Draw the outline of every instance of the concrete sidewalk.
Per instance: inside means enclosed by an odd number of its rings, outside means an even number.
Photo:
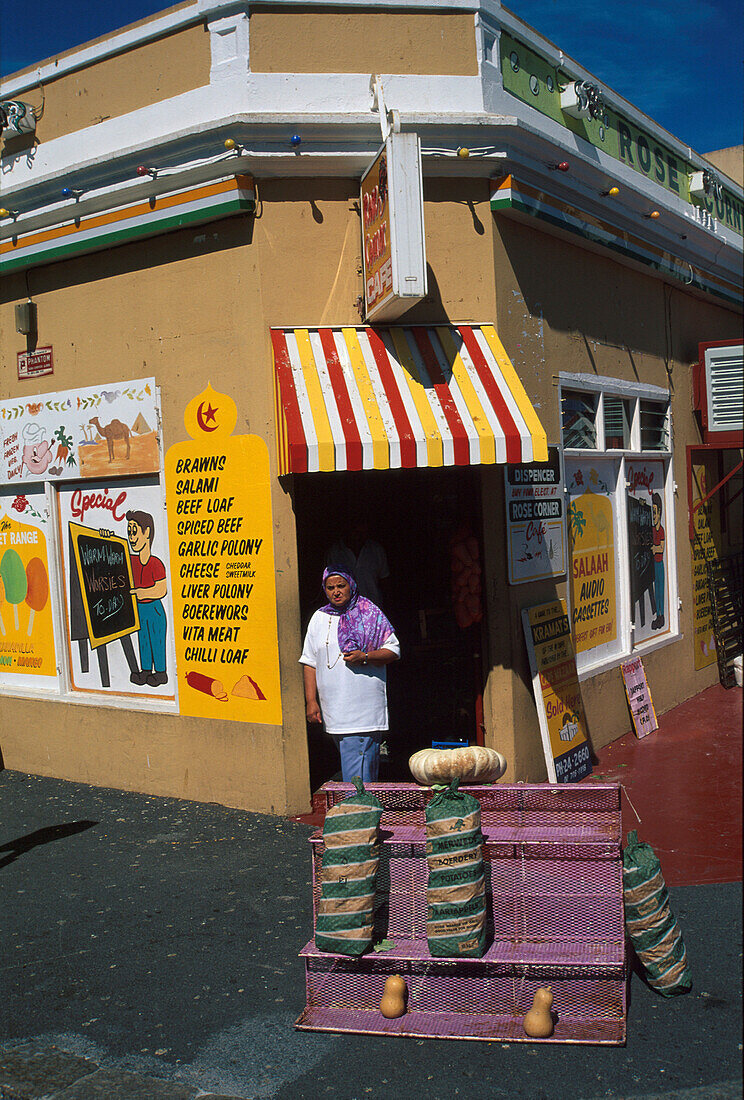
[[[172,1100],[211,1096],[289,1100],[327,1096],[360,1099],[410,1094],[439,1098],[541,1097],[571,1100],[733,1097],[741,1097],[741,890],[737,883],[672,888],[672,904],[683,928],[695,982],[693,993],[667,1002],[632,976],[626,1048],[607,1048],[410,1040],[294,1032],[292,1025],[304,1006],[304,970],[296,954],[312,934],[308,826],[211,805],[102,789],[5,771],[0,774],[0,866],[3,993],[0,1011],[0,1100]]]

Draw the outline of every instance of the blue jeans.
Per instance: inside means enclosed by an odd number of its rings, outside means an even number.
[[[665,607],[665,574],[664,563],[663,562],[654,562],[655,579],[654,582],[654,591],[657,609],[657,616],[664,619]]]
[[[380,754],[380,744],[385,731],[374,731],[366,734],[357,734],[339,735],[335,737],[340,751],[342,770],[342,778],[344,782],[352,782],[355,777],[359,776],[363,782],[376,782],[378,777]]]
[[[138,633],[138,640],[140,659],[140,667],[144,673],[154,669],[155,672],[166,672],[166,616],[160,600],[138,602],[138,608],[140,620],[140,629]]]

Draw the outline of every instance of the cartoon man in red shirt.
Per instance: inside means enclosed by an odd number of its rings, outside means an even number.
[[[154,521],[151,514],[141,511],[128,511],[126,515],[128,539],[131,551],[130,557],[134,584],[132,590],[138,602],[140,625],[138,637],[141,672],[132,672],[130,679],[133,683],[155,687],[165,684],[168,679],[166,668],[166,639],[167,621],[162,602],[167,593],[166,571],[163,562],[152,554],[151,549],[154,533]]]
[[[665,607],[665,569],[664,565],[665,531],[661,524],[662,510],[662,500],[659,493],[653,493],[652,499],[653,548],[654,570],[654,593],[656,605],[656,617],[651,624],[652,631],[660,629],[665,625],[664,611]]]

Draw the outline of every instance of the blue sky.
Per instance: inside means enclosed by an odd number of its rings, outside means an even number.
[[[699,153],[742,144],[744,87],[744,4],[739,0],[598,0],[512,0],[508,7],[606,83]],[[167,7],[159,0],[0,0],[0,72],[6,75]]]

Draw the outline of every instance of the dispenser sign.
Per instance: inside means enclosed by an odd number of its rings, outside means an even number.
[[[564,490],[558,448],[550,447],[548,453],[548,461],[520,464],[508,464],[505,468],[505,491],[509,572],[509,583],[513,585],[564,574],[566,570],[566,527],[564,509]]]

